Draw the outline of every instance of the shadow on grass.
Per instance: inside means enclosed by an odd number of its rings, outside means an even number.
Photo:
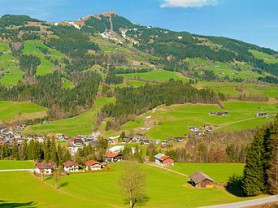
[[[57,187],[60,188],[68,186],[69,183],[68,182],[64,182],[62,183]]]
[[[29,202],[16,203],[3,201],[4,200],[0,200],[0,207],[3,208],[18,208],[22,207],[23,208],[25,207],[28,208],[26,207],[31,208],[35,208],[36,206],[36,205],[33,201]]]
[[[245,195],[242,188],[242,178],[243,177],[234,175],[230,177],[226,187],[225,186],[226,191],[227,191],[232,194],[238,197],[245,197]]]
[[[136,202],[135,206],[146,206],[146,204],[150,199],[150,197],[149,197],[145,195],[146,196],[144,196],[139,200]],[[129,199],[125,199],[125,204],[129,204]]]

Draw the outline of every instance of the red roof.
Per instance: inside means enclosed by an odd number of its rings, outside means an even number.
[[[165,155],[160,158],[162,161],[163,161],[169,158],[169,156]]]
[[[41,169],[54,169],[55,168],[55,164],[51,162],[47,163],[38,163],[36,164],[36,168]]]
[[[113,158],[118,156],[120,154],[113,152],[109,152],[105,154],[105,157],[108,158]]]
[[[168,157],[167,159],[163,160],[163,164],[170,164],[174,163],[174,160]]]
[[[80,165],[73,161],[66,161],[68,162],[64,162],[63,164],[65,167],[69,167],[73,165],[79,166]]]
[[[100,163],[94,160],[88,160],[90,161],[86,161],[85,164],[87,166],[95,165],[96,164],[100,164]]]

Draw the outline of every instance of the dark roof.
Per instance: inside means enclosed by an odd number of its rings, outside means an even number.
[[[214,180],[210,178],[210,177],[203,173],[199,171],[198,171],[194,173],[190,175],[189,174],[189,178],[196,184],[197,184],[206,179],[210,180],[210,181],[214,182]]]

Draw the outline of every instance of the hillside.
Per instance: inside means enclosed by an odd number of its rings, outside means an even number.
[[[89,134],[91,130],[105,129],[105,131],[126,129],[127,122],[132,121],[156,107],[163,105],[184,104],[193,103],[216,105],[223,109],[223,101],[234,100],[249,102],[264,102],[273,107],[270,113],[275,113],[277,100],[278,52],[269,49],[227,38],[197,35],[186,32],[177,32],[133,23],[115,12],[108,12],[96,15],[90,15],[74,21],[65,21],[57,23],[48,22],[21,15],[4,15],[0,19],[0,101],[31,101],[49,110],[32,118],[40,117],[44,120],[53,121],[49,124],[30,127],[25,132],[48,133],[54,133],[67,132],[71,135],[80,133]],[[98,100],[111,99],[116,101],[99,105]],[[2,121],[22,120],[13,118],[6,118]],[[256,127],[255,122],[250,122],[247,127]],[[260,109],[253,109],[252,116],[257,113]],[[73,130],[71,125],[83,126]],[[38,119],[32,123],[41,123]],[[183,134],[187,131],[183,125]],[[187,92],[187,99],[182,89]],[[150,133],[154,138],[157,133]],[[160,91],[161,86],[165,91]],[[105,127],[102,122],[107,122]],[[175,117],[174,122],[179,121]]]

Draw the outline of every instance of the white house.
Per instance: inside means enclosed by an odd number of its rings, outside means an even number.
[[[64,163],[63,162],[64,171],[68,172],[69,173],[81,171],[79,170],[82,169],[80,165],[73,161],[68,161]]]
[[[155,162],[157,165],[164,166],[169,166],[174,165],[174,160],[168,156],[162,153],[160,153],[154,156],[155,160]]]
[[[102,169],[102,167],[101,163],[98,162],[94,160],[90,160],[85,162],[86,170],[89,171],[97,171]]]
[[[55,164],[50,162],[48,163],[40,163],[36,164],[35,168],[35,172],[36,174],[51,175],[53,173],[55,166]]]

